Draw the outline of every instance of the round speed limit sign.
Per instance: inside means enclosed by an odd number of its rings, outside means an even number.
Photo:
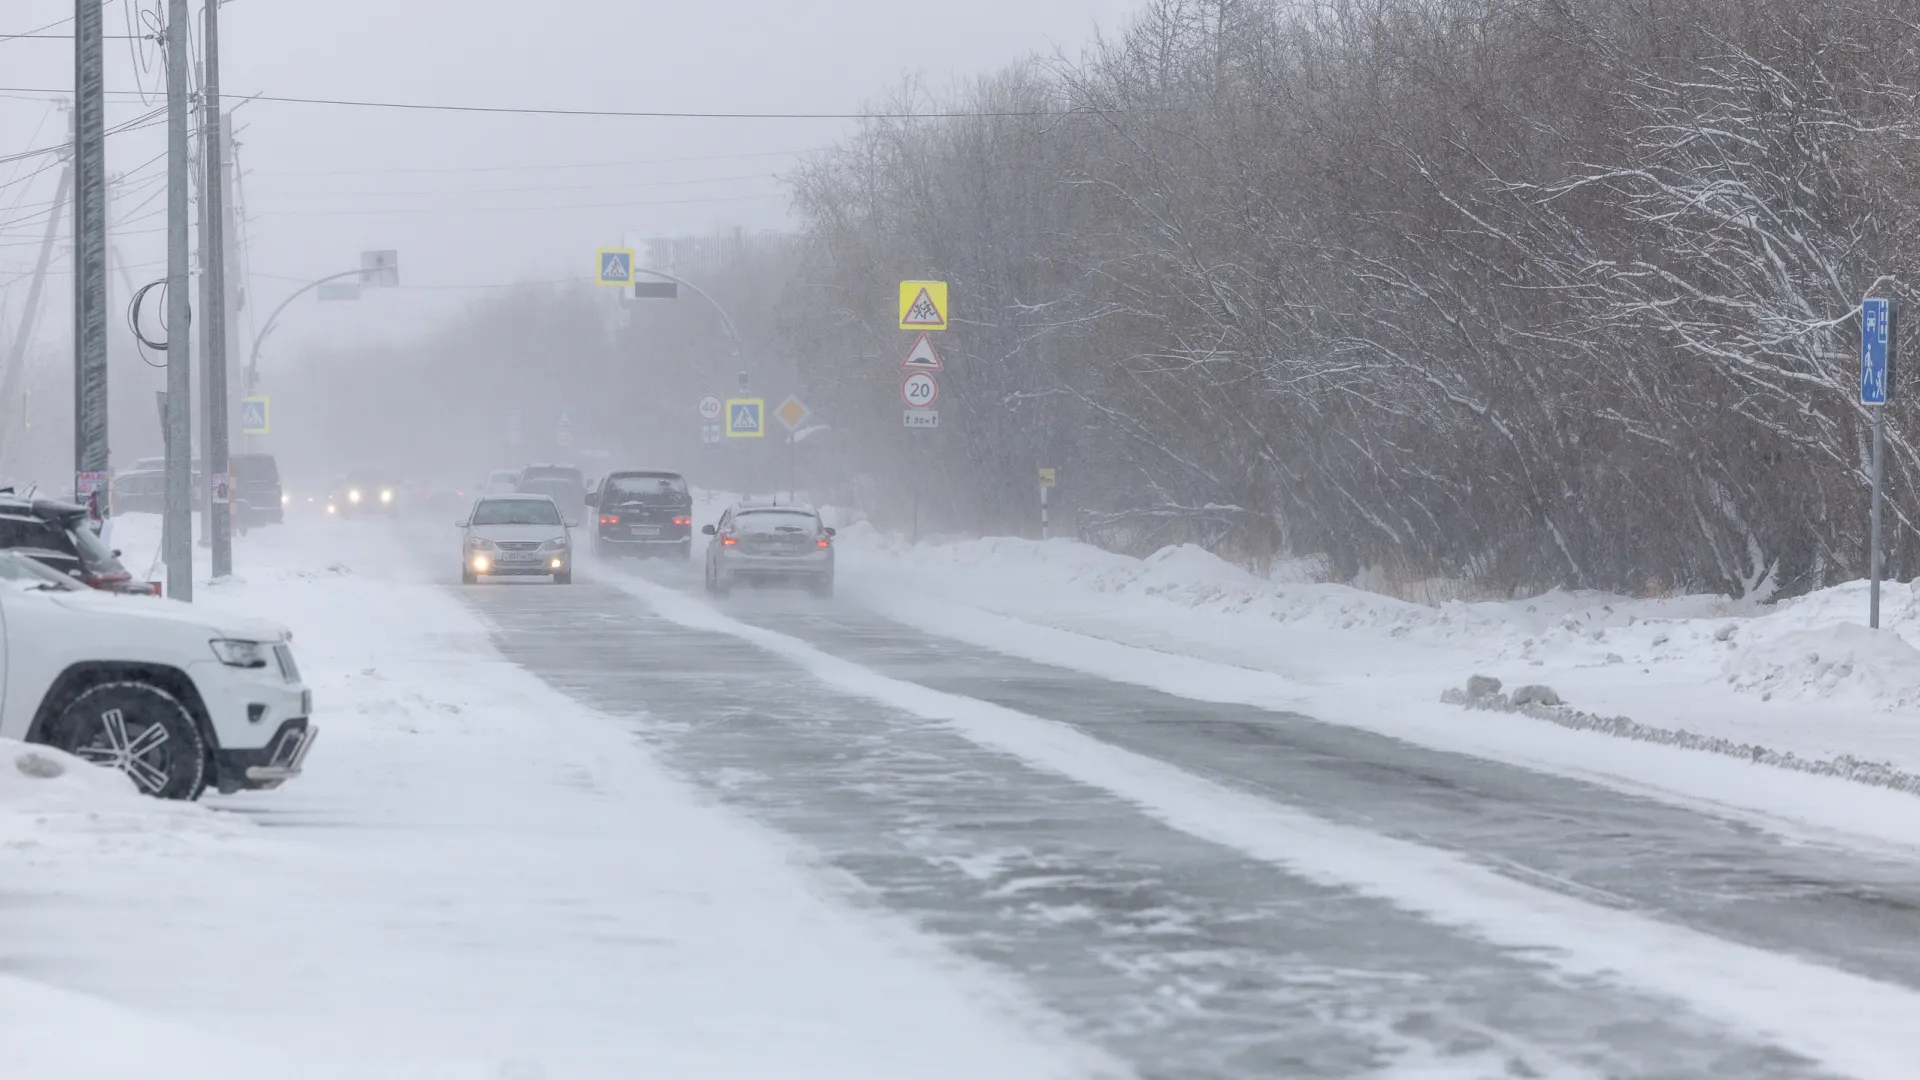
[[[902,394],[907,406],[917,408],[925,408],[931,406],[937,398],[939,390],[938,384],[934,376],[926,372],[915,372],[906,377],[902,384]]]
[[[717,420],[722,414],[722,402],[717,396],[709,394],[701,398],[698,404],[699,415],[704,420]]]

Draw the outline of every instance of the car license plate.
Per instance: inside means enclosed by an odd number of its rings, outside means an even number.
[[[657,536],[660,532],[660,527],[656,526],[642,525],[638,525],[630,527],[630,534],[636,536]]]
[[[538,554],[504,553],[499,556],[498,562],[505,564],[524,564],[537,562],[540,558]]]

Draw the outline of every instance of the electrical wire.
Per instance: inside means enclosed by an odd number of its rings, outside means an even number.
[[[546,185],[529,187],[440,189],[405,191],[360,190],[356,191],[281,191],[280,195],[326,197],[374,197],[389,196],[441,198],[454,195],[622,190],[638,188],[673,187],[779,178],[772,173],[756,173],[731,176],[673,180],[657,180],[607,184],[563,185]]]
[[[394,209],[357,209],[262,211],[258,217],[355,216],[540,212],[741,202],[785,198],[788,194],[783,191],[752,195],[671,200],[629,201],[587,204],[559,204],[536,206],[449,207],[400,208]]]
[[[679,157],[554,164],[526,163],[506,165],[400,169],[327,170],[302,171],[296,170],[262,170],[257,175],[266,176],[353,176],[376,175],[429,175],[606,168],[795,156],[826,151],[831,147],[812,147],[803,149],[776,151]]]
[[[139,316],[145,296],[156,288],[168,290],[168,280],[163,278],[149,282],[134,293],[129,303],[128,314],[128,325],[135,338],[141,359],[151,367],[166,367],[164,363],[156,364],[147,357],[146,349],[164,352],[170,347],[168,343],[155,343],[146,337],[140,326]],[[172,332],[165,319],[167,293],[163,290],[161,328],[169,334],[169,342]]]

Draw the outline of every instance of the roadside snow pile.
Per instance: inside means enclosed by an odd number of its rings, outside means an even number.
[[[169,803],[141,796],[123,772],[103,768],[55,749],[0,738],[0,848],[70,846],[76,841],[94,847],[139,847],[150,845],[156,834],[192,835],[245,833],[250,828],[245,821],[222,818],[191,804]]]
[[[1726,681],[1737,690],[1761,696],[1762,700],[1827,700],[1885,709],[1902,708],[1920,703],[1920,650],[1890,631],[1876,631],[1858,624],[1834,623],[1821,627],[1783,632],[1742,650],[1724,664]]]

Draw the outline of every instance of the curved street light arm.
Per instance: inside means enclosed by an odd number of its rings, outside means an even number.
[[[725,310],[714,298],[691,282],[663,271],[645,268],[635,267],[635,272],[647,274],[668,280],[685,287],[706,301],[719,315],[725,327],[734,356],[736,360],[741,359],[740,342],[735,326]]]
[[[257,388],[257,367],[261,345],[266,337],[272,330],[278,317],[294,300],[324,284],[348,277],[365,277],[370,271],[363,269],[356,269],[326,276],[305,284],[284,299],[270,314],[257,332],[251,349],[247,371],[247,388],[250,393]]]

